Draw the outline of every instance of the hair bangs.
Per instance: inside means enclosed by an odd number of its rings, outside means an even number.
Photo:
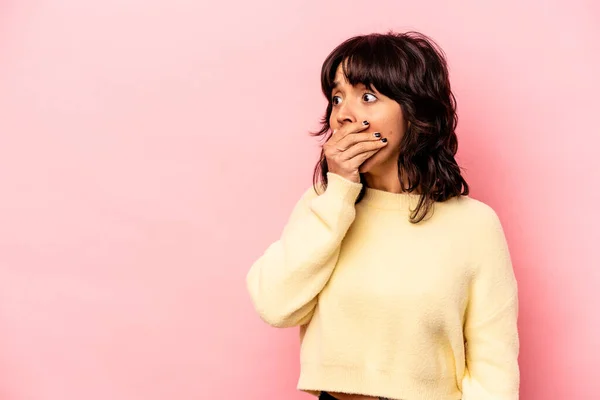
[[[326,97],[330,98],[333,90],[335,77],[338,67],[341,66],[343,75],[352,86],[363,84],[370,90],[375,90],[386,95],[392,94],[394,86],[398,85],[398,77],[390,73],[397,70],[389,56],[394,53],[393,44],[386,41],[384,36],[362,37],[342,43],[338,48],[334,50],[324,65],[322,76],[322,90]]]

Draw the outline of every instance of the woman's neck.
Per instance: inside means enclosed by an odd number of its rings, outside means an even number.
[[[408,187],[408,182],[405,176],[404,181],[402,185],[399,178],[399,172],[397,168],[396,168],[385,173],[377,173],[367,172],[363,174],[364,179],[366,186],[370,188],[393,193],[404,193],[403,187]],[[418,190],[412,193],[420,193]]]

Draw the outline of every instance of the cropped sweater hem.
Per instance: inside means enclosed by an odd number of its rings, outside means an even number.
[[[462,395],[453,376],[427,381],[425,385],[421,380],[411,379],[410,374],[398,371],[389,371],[372,368],[349,366],[313,364],[303,363],[298,384],[298,389],[316,396],[322,391],[348,393],[402,400],[460,400]]]

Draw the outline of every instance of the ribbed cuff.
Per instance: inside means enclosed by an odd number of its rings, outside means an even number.
[[[341,176],[334,173],[328,172],[327,175],[328,180],[328,184],[326,189],[325,194],[333,195],[341,199],[345,202],[349,202],[354,204],[363,187],[362,183],[353,182]]]

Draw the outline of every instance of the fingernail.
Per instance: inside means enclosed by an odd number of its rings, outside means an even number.
[[[382,136],[381,135],[379,132],[375,132],[374,135],[374,136],[378,138]]]
[[[369,124],[369,122],[365,120],[364,122],[363,120],[363,125],[365,125],[365,126]]]
[[[387,138],[383,138],[380,140],[384,143],[387,143]]]

